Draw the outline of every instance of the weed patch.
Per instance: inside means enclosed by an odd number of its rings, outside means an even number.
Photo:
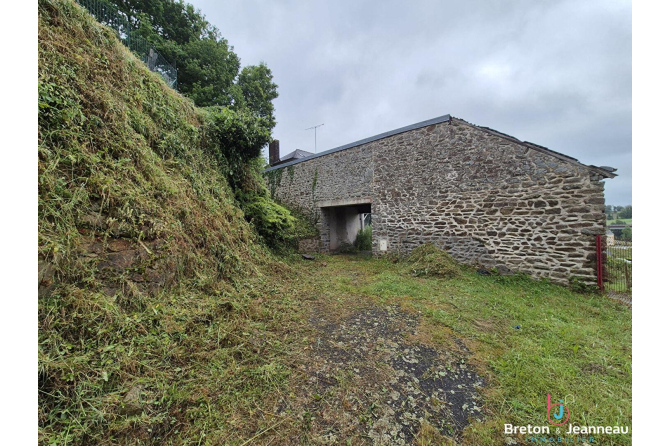
[[[407,270],[413,275],[418,277],[429,276],[447,278],[457,277],[460,273],[461,267],[448,253],[436,247],[435,245],[429,243],[420,246],[414,249],[409,256],[406,261],[408,265]]]

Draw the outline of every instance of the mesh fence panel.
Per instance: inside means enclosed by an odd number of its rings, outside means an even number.
[[[101,23],[113,29],[121,41],[143,61],[148,67],[152,71],[156,72],[161,75],[167,84],[172,88],[176,89],[177,83],[177,70],[175,66],[171,64],[143,37],[134,32],[125,14],[120,11],[116,6],[104,0],[77,0],[78,3],[84,7]]]
[[[630,295],[632,292],[632,242],[616,240],[610,240],[607,245],[606,254],[605,273],[605,286],[607,291],[611,293],[621,293]]]

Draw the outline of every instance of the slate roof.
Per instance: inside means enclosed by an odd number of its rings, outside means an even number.
[[[424,121],[397,129],[386,132],[332,149],[314,154],[288,162],[273,165],[273,166],[265,170],[265,172],[285,167],[314,158],[323,156],[351,148],[409,131],[435,124],[450,121],[452,117],[449,115],[444,115],[430,120]]]
[[[265,170],[266,172],[285,167],[311,159],[327,155],[365,144],[402,133],[445,122],[451,122],[453,118],[459,122],[481,130],[485,132],[527,147],[534,150],[542,152],[568,162],[585,167],[602,176],[608,178],[613,178],[618,175],[614,173],[617,169],[607,166],[600,166],[586,165],[580,162],[575,158],[530,142],[521,140],[488,127],[478,126],[461,119],[455,118],[448,114],[442,116],[410,125],[386,132],[325,151],[315,154],[301,150],[297,150],[281,158],[280,162]],[[300,152],[299,156],[296,155]]]
[[[283,165],[290,162],[311,156],[313,153],[298,149],[280,158],[279,161],[272,165],[273,167],[276,166],[281,165],[284,167]]]
[[[313,155],[313,153],[308,152],[298,149],[281,158],[280,157],[280,161],[286,161],[307,157],[311,155]]]

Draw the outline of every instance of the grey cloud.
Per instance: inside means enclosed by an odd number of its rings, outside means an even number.
[[[265,61],[272,70],[281,95],[275,102],[278,125],[274,136],[280,140],[283,155],[294,149],[313,150],[314,133],[303,129],[325,122],[318,132],[318,150],[324,150],[409,124],[448,113],[576,157],[587,164],[617,166],[620,177],[607,181],[606,196],[609,204],[631,204],[632,46],[631,1],[521,0],[503,2],[407,1],[391,0],[384,2],[345,0],[334,2],[280,1],[276,2],[193,0],[211,22],[217,25],[246,65]]]

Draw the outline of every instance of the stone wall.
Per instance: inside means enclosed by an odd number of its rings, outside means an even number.
[[[374,150],[370,150],[369,144],[339,152],[329,155],[308,160],[266,173],[269,188],[274,199],[301,210],[307,215],[315,219],[319,228],[321,243],[321,251],[328,252],[330,245],[329,208],[320,208],[322,204],[326,202],[349,201],[357,199],[362,200],[371,200],[372,193],[373,169],[372,163]]]
[[[290,203],[303,209],[314,209],[316,203],[326,201],[333,201],[357,198],[370,198],[372,193],[371,185],[373,178],[373,162],[374,150],[369,150],[371,143],[328,155],[311,159],[273,171],[268,177],[269,187],[275,198],[280,201]]]
[[[307,160],[272,172],[269,182],[276,198],[320,217],[322,247],[328,248],[328,219],[320,207],[326,201],[370,198],[372,203],[373,252],[379,254],[380,240],[385,240],[389,251],[407,253],[422,243],[431,242],[447,250],[459,261],[489,267],[504,265],[512,270],[566,284],[572,276],[588,282],[595,280],[595,234],[605,234],[604,194],[603,171],[586,166],[569,157],[457,119],[386,137],[363,145]]]
[[[309,238],[305,239],[299,240],[298,245],[298,253],[313,253],[321,251],[320,242],[320,238]]]

